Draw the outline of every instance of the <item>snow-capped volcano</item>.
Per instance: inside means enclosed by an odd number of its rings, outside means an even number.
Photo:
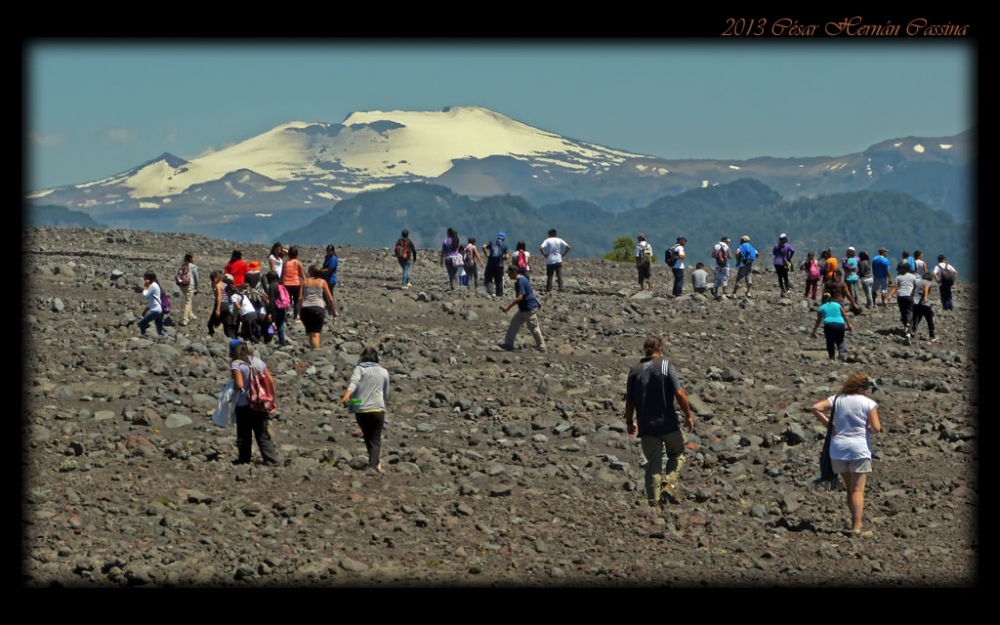
[[[614,166],[638,155],[569,139],[535,128],[481,107],[451,107],[438,111],[373,111],[352,113],[341,123],[292,121],[218,152],[187,161],[167,154],[132,170],[98,181],[33,194],[29,197],[97,211],[102,207],[133,208],[157,208],[169,202],[226,204],[225,197],[244,205],[248,192],[259,198],[291,190],[308,203],[330,203],[348,195],[410,181],[434,179],[450,170],[458,160],[505,156],[544,171],[585,173]],[[74,202],[67,194],[84,192],[86,197]],[[239,183],[255,182],[250,189],[241,188]]]

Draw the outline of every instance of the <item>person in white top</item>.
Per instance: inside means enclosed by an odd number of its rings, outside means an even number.
[[[683,291],[683,287],[685,268],[685,251],[684,247],[687,242],[686,237],[677,237],[676,243],[671,249],[675,260],[671,267],[674,279],[672,295],[676,297],[681,295]]]
[[[558,237],[556,229],[550,229],[548,233],[548,238],[543,241],[539,248],[541,253],[547,257],[547,277],[546,292],[551,294],[553,273],[557,277],[559,292],[563,291],[563,284],[562,267],[563,257],[570,251],[571,247],[562,239]]]
[[[829,453],[834,472],[843,476],[847,489],[847,501],[851,517],[851,533],[855,535],[871,535],[871,532],[862,532],[862,518],[866,477],[871,471],[872,455],[870,437],[871,432],[882,432],[876,403],[864,393],[874,385],[865,374],[852,374],[846,381],[839,393],[814,404],[811,410],[817,419],[826,426],[833,420],[829,449]],[[826,411],[832,411],[831,416],[827,418]]]
[[[957,280],[958,272],[952,265],[948,264],[945,255],[939,255],[938,262],[933,271],[934,280],[940,284],[939,290],[943,309],[949,311],[954,310],[952,294],[952,287]]]
[[[271,270],[275,272],[280,280],[282,276],[282,271],[284,263],[284,260],[283,256],[288,252],[282,246],[280,242],[275,242],[272,247],[268,260]]]
[[[644,234],[640,233],[637,238],[638,242],[635,248],[634,253],[638,274],[639,289],[642,290],[644,282],[648,285],[648,289],[652,292],[651,269],[653,251]]]
[[[166,336],[163,324],[162,289],[159,284],[155,273],[150,271],[144,274],[144,288],[141,295],[147,300],[146,312],[138,324],[141,335],[145,336],[146,330],[149,326],[151,322],[155,324],[158,335],[162,336]]]
[[[724,235],[720,240],[713,248],[713,257],[716,261],[713,291],[717,297],[726,296],[726,288],[728,287],[729,273],[728,260],[732,258],[731,250],[729,246],[730,238]],[[719,290],[721,286],[721,294]]]

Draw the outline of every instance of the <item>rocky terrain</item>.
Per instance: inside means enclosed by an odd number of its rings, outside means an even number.
[[[902,344],[895,307],[855,317],[846,363],[829,363],[822,337],[809,338],[815,319],[811,300],[779,298],[774,275],[762,268],[753,297],[718,300],[692,293],[670,299],[666,267],[654,266],[655,293],[638,293],[633,265],[573,257],[565,263],[566,292],[544,295],[540,320],[550,353],[535,353],[525,329],[513,353],[499,348],[510,317],[485,295],[451,290],[433,251],[413,269],[413,289],[399,289],[399,269],[389,249],[340,248],[339,319],[327,321],[320,350],[309,351],[301,325],[290,327],[291,347],[258,347],[277,381],[280,413],[271,423],[282,465],[235,465],[235,427],[217,428],[209,418],[228,373],[227,338],[206,335],[208,274],[240,247],[246,259],[266,259],[266,247],[190,235],[118,230],[27,228],[23,248],[22,586],[431,586],[838,585],[964,586],[978,583],[977,298],[973,284],[956,286],[956,312],[938,314],[940,343]],[[689,435],[679,503],[649,510],[642,494],[642,450],[624,431],[624,380],[649,333],[662,334],[695,411],[696,431]],[[848,374],[858,371],[874,374],[884,431],[873,437],[877,461],[866,492],[866,539],[842,535],[850,523],[844,495],[813,488],[824,431],[807,410],[812,403],[835,392]],[[393,382],[383,441],[383,477],[366,472],[367,454],[354,422],[337,400],[364,345],[377,345]],[[195,302],[197,322],[183,328],[167,322],[168,338],[140,337],[136,324],[144,303],[136,291],[145,270],[155,270],[178,308],[182,299],[171,278],[188,250],[195,252],[204,285]],[[322,260],[322,247],[303,247],[305,263]]]

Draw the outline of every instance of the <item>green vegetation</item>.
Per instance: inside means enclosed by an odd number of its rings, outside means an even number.
[[[634,248],[636,244],[630,237],[618,237],[615,242],[612,250],[602,255],[603,259],[616,262],[628,262],[633,260]]]

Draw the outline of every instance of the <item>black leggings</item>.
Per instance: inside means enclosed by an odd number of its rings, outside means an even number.
[[[362,431],[366,448],[369,454],[369,467],[373,469],[377,469],[380,463],[381,437],[384,425],[385,417],[385,411],[368,411],[356,413],[355,416],[356,420]]]

